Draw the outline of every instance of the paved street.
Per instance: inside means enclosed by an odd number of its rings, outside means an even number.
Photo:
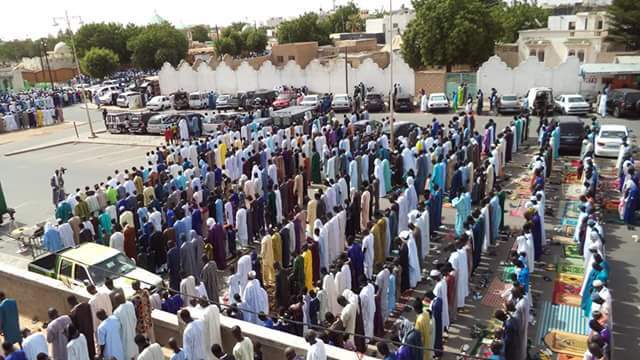
[[[29,225],[51,218],[53,212],[49,182],[53,169],[62,166],[68,169],[65,178],[67,192],[86,185],[92,185],[112,174],[114,169],[141,165],[147,147],[142,146],[88,143],[68,144],[11,156],[3,155],[22,149],[75,137],[75,132],[71,122],[47,128],[0,135],[0,177],[9,206],[17,209],[17,225]],[[640,331],[640,287],[637,280],[640,276],[640,244],[631,240],[632,231],[627,230],[624,226],[609,224],[605,227],[606,235],[607,258],[611,266],[610,279],[614,301],[613,310],[615,318],[615,352],[640,347],[639,335]],[[448,345],[452,351],[470,341],[469,329],[476,321],[490,316],[489,310],[470,298],[468,302],[472,313],[460,316],[461,320],[451,330],[452,338]],[[16,242],[0,236],[0,260],[24,265],[31,257],[16,255]],[[86,138],[89,133],[83,108],[76,107],[65,109],[65,118],[68,122],[76,119],[81,138]],[[534,292],[540,299],[549,300],[552,284],[541,279],[545,272],[541,271],[532,277]],[[425,126],[435,116],[446,122],[453,115],[413,114],[397,114],[397,121],[413,121]],[[505,258],[507,246],[503,244],[497,251],[496,256],[483,259],[483,269],[496,269],[500,260]],[[510,172],[513,180],[523,172],[522,165],[529,160],[528,154],[520,153],[511,164]],[[605,118],[601,123],[627,125],[636,134],[640,132],[640,121]],[[100,114],[93,109],[92,114],[96,131],[104,130]],[[559,257],[559,248],[557,247],[545,258],[546,262],[556,263]],[[506,224],[519,227],[523,221],[520,217],[507,216]],[[445,209],[445,224],[451,226],[454,221],[454,210]],[[511,120],[510,116],[494,117],[499,128],[503,128]],[[548,193],[550,207],[557,204],[559,193]],[[123,142],[136,143],[139,138],[127,135],[121,135]],[[489,117],[484,116],[477,118],[477,128],[483,127]],[[601,168],[612,167],[612,160],[598,160]],[[546,228],[550,231],[559,219],[547,219]],[[538,119],[534,117],[530,133],[534,134]],[[0,229],[0,234],[6,233],[9,227],[5,224]],[[372,118],[380,118],[385,114],[373,114]],[[530,328],[530,337],[535,336],[534,328]],[[473,280],[476,284],[480,278],[476,276]],[[627,358],[622,353],[616,358]]]

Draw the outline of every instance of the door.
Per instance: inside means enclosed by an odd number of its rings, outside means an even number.
[[[66,286],[71,287],[73,280],[73,263],[65,259],[60,259],[59,267],[58,272],[58,280],[62,281]]]

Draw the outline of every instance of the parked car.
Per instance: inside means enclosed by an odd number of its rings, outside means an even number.
[[[561,153],[566,153],[579,154],[582,146],[582,142],[586,136],[585,126],[582,120],[577,116],[558,116],[553,119],[558,123],[560,134],[560,144],[559,149]]]
[[[295,104],[295,94],[286,92],[278,95],[278,96],[272,103],[273,108],[276,110],[282,109],[292,105]]]
[[[394,107],[395,111],[402,112],[412,112],[413,110],[413,106],[412,97],[408,94],[398,94],[395,99]]]
[[[407,137],[411,132],[419,126],[413,122],[407,121],[395,121],[394,124],[394,136],[396,139],[401,136]],[[390,135],[390,124],[386,124],[383,129],[384,134]]]
[[[105,126],[108,132],[113,134],[120,133],[127,133],[130,126],[130,120],[131,112],[111,112],[107,113],[105,121]]]
[[[547,114],[552,114],[554,107],[553,97],[553,93],[551,88],[541,87],[529,89],[525,97],[528,103],[528,109],[531,113],[535,115],[544,113]]]
[[[287,108],[275,111],[273,113],[271,117],[273,126],[281,128],[285,128],[294,125],[300,125],[303,123],[305,115],[309,114],[309,118],[313,118],[314,114],[317,110],[317,106],[292,106]]]
[[[427,107],[429,112],[434,112],[441,111],[448,112],[450,108],[449,101],[445,93],[431,93],[428,98]]]
[[[136,92],[130,92],[128,91],[118,95],[117,100],[117,105],[120,107],[129,107],[129,104],[133,101],[132,99],[137,96],[140,96],[140,93]]]
[[[252,109],[259,108],[263,106],[268,106],[274,102],[278,96],[278,92],[274,90],[260,89],[259,90],[247,92],[244,96],[244,100],[242,104],[242,107],[247,110]]]
[[[173,123],[179,124],[179,123],[181,119],[185,119],[187,120],[187,124],[190,124],[193,117],[197,117],[200,129],[203,129],[204,115],[200,113],[190,112],[181,112],[179,113],[175,113],[171,115],[171,119],[168,120],[172,122]]]
[[[218,96],[216,100],[216,109],[222,110],[225,109],[238,109],[240,106],[240,97],[236,95],[223,94],[223,95]]]
[[[385,109],[385,103],[382,94],[376,93],[368,93],[365,98],[364,104],[364,108],[369,112],[383,112]]]
[[[360,120],[353,123],[353,127],[358,131],[363,132],[366,130],[367,126],[370,126],[373,132],[384,127],[382,122],[378,120],[371,119],[369,120]]]
[[[590,108],[589,104],[581,95],[575,94],[569,95],[560,95],[555,98],[555,110],[560,113],[564,115],[585,115],[589,112]]]
[[[188,109],[189,105],[189,97],[187,92],[181,91],[177,91],[179,92],[176,92],[171,95],[172,103],[173,108],[176,110]]]
[[[516,95],[512,94],[506,94],[498,97],[497,106],[497,111],[499,114],[510,113],[517,113],[521,112],[522,108],[520,101]]]
[[[222,113],[212,114],[209,116],[204,116],[202,121],[204,133],[213,133],[219,130],[223,130],[225,125],[234,128],[233,123],[242,116],[242,113],[234,112],[230,112],[226,113]]]
[[[156,112],[146,111],[141,112],[133,112],[130,116],[129,127],[128,129],[130,133],[143,134],[147,134],[147,124],[149,119],[153,116],[157,114]]]
[[[208,101],[208,93],[194,92],[189,95],[189,108],[192,109],[203,109],[207,107]]]
[[[110,86],[99,87],[93,94],[93,96],[97,95],[99,99],[101,104],[111,105],[115,105],[113,100],[115,96],[116,97],[121,93],[121,89],[115,85],[108,85]]]
[[[171,107],[171,101],[169,97],[165,96],[154,96],[154,97],[150,99],[147,103],[147,108],[150,110],[155,111],[159,111],[172,108]]]
[[[352,103],[351,99],[348,94],[338,94],[334,95],[333,100],[331,105],[333,110],[337,112],[350,112],[352,109]]]
[[[313,107],[317,110],[319,108],[321,103],[321,99],[319,95],[307,95],[302,98],[302,100],[298,105],[302,107]]]
[[[99,288],[103,286],[107,278],[112,278],[115,286],[123,289],[126,297],[133,296],[132,280],[138,280],[143,288],[147,288],[153,291],[163,287],[163,281],[160,276],[136,266],[134,262],[116,249],[106,246],[90,242],[81,244],[73,248],[68,248],[41,256],[28,264],[28,271],[56,279],[77,290],[85,290],[87,282]]]
[[[623,138],[629,136],[629,129],[623,125],[618,125],[606,124],[601,126],[599,131],[596,136],[595,143],[594,153],[596,156],[609,157],[617,157],[622,143]]]
[[[151,116],[147,122],[146,130],[148,134],[158,134],[162,135],[166,129],[172,125],[178,122],[174,121],[175,117],[171,114],[166,113],[162,113]]]
[[[626,116],[636,116],[640,115],[640,90],[624,88],[614,89],[608,91],[607,99],[606,103],[607,107],[607,112],[612,113],[614,117],[620,118]]]

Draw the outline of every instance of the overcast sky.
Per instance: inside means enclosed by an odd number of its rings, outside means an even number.
[[[2,3],[3,16],[0,22],[0,39],[5,40],[32,38],[37,38],[51,34],[56,34],[59,28],[53,26],[53,16],[62,17],[67,9],[70,16],[80,16],[84,22],[108,22],[133,23],[143,25],[149,22],[155,11],[162,17],[175,25],[190,25],[194,24],[225,25],[235,21],[263,21],[271,17],[293,17],[308,11],[314,11],[320,9],[327,10],[333,7],[333,0],[189,0],[185,1],[175,0],[101,0],[97,1],[79,0],[66,0],[58,1],[44,0],[26,1],[22,0],[14,1],[9,0]],[[388,10],[389,0],[354,0],[360,7],[372,10],[384,8]],[[410,5],[410,0],[393,0],[394,9],[400,8],[401,4]],[[346,4],[349,0],[335,0],[336,5]]]

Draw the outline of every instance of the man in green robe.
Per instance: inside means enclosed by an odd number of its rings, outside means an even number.
[[[312,155],[311,162],[311,179],[312,183],[314,183],[318,184],[322,182],[321,173],[321,163],[320,154],[316,151],[314,151]]]
[[[458,96],[457,99],[457,106],[460,107],[458,108],[463,107],[465,101],[464,94],[464,88],[462,84],[460,84],[457,91]]]
[[[104,241],[103,244],[108,244],[108,238],[111,236],[112,232],[112,226],[111,217],[103,210],[102,209],[98,218],[99,223],[99,227],[98,236],[102,238],[102,234],[103,230],[106,233],[107,239],[101,239]]]
[[[117,190],[114,188],[107,185],[107,189],[105,193],[107,200],[108,204],[110,205],[114,205],[116,204],[118,199],[116,198],[118,197]]]
[[[383,169],[385,188],[387,193],[391,191],[392,190],[391,171],[389,161],[388,159],[384,159],[381,163]]]
[[[293,280],[292,285],[295,285],[295,290],[292,291],[292,293],[298,293],[305,288],[305,281],[304,262],[304,258],[301,254],[297,254],[294,259],[293,266]]]
[[[72,211],[71,205],[66,201],[63,201],[59,203],[55,213],[56,219],[60,219],[64,222],[66,222],[73,216]]]

